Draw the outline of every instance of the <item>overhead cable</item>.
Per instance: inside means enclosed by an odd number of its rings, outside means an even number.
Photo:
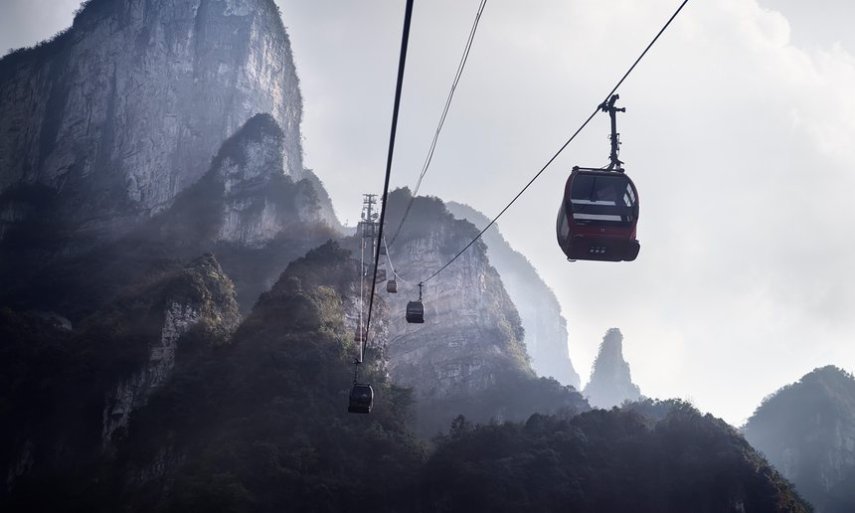
[[[689,0],[684,0],[655,36],[607,95],[604,99],[573,134],[561,146],[533,177],[513,198],[480,232],[445,264],[420,282],[425,283],[433,279],[447,268],[472,246],[526,191],[557,158],[590,122],[600,110],[601,106],[607,102],[616,92],[656,42],[686,5]]]
[[[409,214],[414,200],[417,195],[423,180],[430,166],[437,144],[439,136],[441,132],[448,113],[456,90],[469,56],[470,52],[480,20],[486,4],[487,0],[481,0],[481,2],[471,29],[463,52],[437,126],[420,174],[404,213],[389,243],[390,246],[394,245]]]
[[[397,78],[392,120],[389,143],[379,225],[378,240],[383,240],[383,231],[393,158],[400,104],[402,92],[412,13],[414,0],[407,0],[406,6]],[[366,325],[360,356],[359,363],[363,362],[367,344],[372,315],[377,279],[380,250],[380,244],[377,244],[374,259],[374,266]]]

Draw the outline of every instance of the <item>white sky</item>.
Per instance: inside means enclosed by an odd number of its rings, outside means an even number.
[[[855,271],[855,245],[850,218],[855,182],[850,163],[855,161],[855,35],[855,3],[847,0],[693,0],[619,92],[628,112],[621,117],[622,159],[640,190],[642,251],[636,263],[567,263],[555,241],[554,223],[563,184],[572,165],[604,165],[608,154],[608,117],[599,116],[499,223],[505,237],[531,260],[559,297],[571,331],[571,358],[585,381],[601,337],[609,327],[620,327],[625,336],[624,351],[643,394],[656,397],[682,397],[738,426],[748,417],[764,396],[825,363],[855,370]],[[496,214],[589,114],[678,4],[678,0],[488,0],[479,32],[422,192],[468,204],[489,215]],[[379,192],[382,185],[404,1],[278,0],[291,36],[305,103],[303,130],[306,162],[324,180],[342,220],[356,220],[363,192]],[[414,185],[479,0],[416,0],[392,185]],[[77,0],[0,0],[0,49],[31,44],[69,25]]]

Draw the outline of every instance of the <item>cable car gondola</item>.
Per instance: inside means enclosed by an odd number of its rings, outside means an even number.
[[[564,200],[559,210],[557,225],[558,242],[569,260],[632,261],[637,257],[640,247],[636,237],[636,226],[639,212],[637,191],[633,182],[627,175],[611,171],[597,170],[575,167],[568,180],[565,189]]]
[[[366,340],[366,334],[364,328],[358,327],[355,329],[354,340],[356,342],[365,342]]]
[[[386,290],[387,288],[387,293],[397,293],[397,281],[395,278],[391,278],[393,279],[388,280]]]
[[[364,384],[354,383],[350,393],[349,401],[348,412],[366,414],[370,413],[373,406],[374,391],[370,384]]]
[[[411,301],[407,303],[406,312],[406,319],[408,323],[417,323],[419,324],[424,323],[424,307],[422,301]]]
[[[558,243],[569,260],[634,261],[641,247],[636,238],[636,228],[639,212],[638,192],[633,182],[625,172],[618,157],[619,135],[616,131],[616,112],[626,111],[613,106],[619,95],[614,95],[601,109],[610,113],[612,129],[612,141],[611,164],[605,169],[574,167],[566,184],[556,226]]]
[[[424,323],[424,306],[422,302],[422,290],[423,284],[419,282],[419,299],[416,301],[409,301],[406,308],[406,322],[418,324]]]

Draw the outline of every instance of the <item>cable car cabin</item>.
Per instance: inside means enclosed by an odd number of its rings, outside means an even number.
[[[353,413],[369,414],[373,406],[374,391],[370,384],[354,384],[350,393],[349,401],[348,412]]]
[[[633,261],[637,257],[640,247],[636,237],[636,226],[639,214],[638,193],[632,180],[622,172],[575,167],[567,181],[557,221],[557,236],[560,247],[570,260]]]
[[[397,282],[395,278],[388,280],[386,289],[388,293],[397,293]]]
[[[406,309],[406,321],[409,323],[424,323],[424,307],[422,301],[412,301],[408,302]]]

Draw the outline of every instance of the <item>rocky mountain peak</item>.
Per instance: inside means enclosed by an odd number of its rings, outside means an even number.
[[[593,365],[590,381],[586,386],[583,393],[588,399],[592,406],[607,409],[621,404],[625,401],[633,401],[640,398],[640,392],[639,387],[632,383],[630,367],[624,358],[622,352],[623,335],[618,328],[611,328],[606,333],[600,346],[598,355]]]
[[[69,231],[86,233],[98,239],[115,237],[171,204],[177,195],[205,174],[220,143],[258,113],[268,113],[283,130],[280,149],[284,172],[296,180],[304,178],[300,137],[302,103],[288,37],[273,0],[95,0],[84,4],[71,29],[36,48],[17,50],[0,61],[0,181],[0,211],[9,210],[3,193],[33,186],[43,186],[56,194],[55,209]],[[19,202],[3,218],[20,224],[27,215],[44,215]]]
[[[454,417],[461,414],[476,422],[495,420],[523,420],[534,412],[583,411],[590,407],[576,391],[550,378],[537,378],[530,365],[524,340],[525,334],[518,311],[498,272],[491,264],[485,243],[479,241],[450,266],[425,284],[423,300],[425,315],[425,324],[408,324],[403,316],[408,302],[419,298],[418,283],[440,268],[479,232],[470,221],[455,219],[440,199],[432,197],[413,197],[407,188],[390,192],[387,209],[387,229],[394,234],[409,202],[413,200],[409,215],[395,242],[389,241],[388,257],[381,262],[390,278],[397,272],[398,294],[387,294],[381,285],[388,309],[388,342],[385,348],[390,378],[395,383],[412,389],[416,404],[416,431],[429,436],[446,429]]]

